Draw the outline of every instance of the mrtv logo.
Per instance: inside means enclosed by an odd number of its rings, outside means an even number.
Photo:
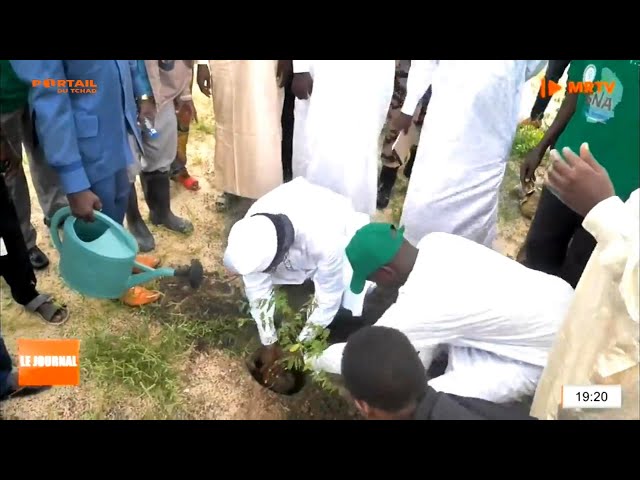
[[[58,93],[65,94],[63,93],[82,94],[95,94],[97,91],[97,86],[94,80],[70,80],[66,79],[62,80],[50,79],[41,80],[35,79],[32,82],[32,87],[37,88],[56,89]]]
[[[606,93],[610,96],[613,92],[615,87],[615,82],[613,81],[608,82],[604,81],[594,81],[590,82],[586,81],[575,82],[569,81],[566,88],[568,94],[588,94],[586,95],[600,94],[597,100]],[[541,82],[540,95],[543,98],[552,96],[563,88],[555,82],[548,80],[544,80]]]

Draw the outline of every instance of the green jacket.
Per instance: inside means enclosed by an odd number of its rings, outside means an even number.
[[[10,113],[19,109],[27,106],[30,86],[21,81],[16,75],[8,60],[0,60],[0,114]]]

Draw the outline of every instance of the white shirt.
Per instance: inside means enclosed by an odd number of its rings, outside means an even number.
[[[553,341],[573,297],[574,289],[560,278],[530,269],[486,247],[461,237],[443,233],[433,233],[424,237],[418,244],[419,252],[413,269],[406,283],[400,290],[396,303],[389,308],[375,325],[396,328],[406,334],[428,367],[431,361],[433,350],[442,344],[480,349],[511,359],[539,366],[545,365]],[[339,374],[343,343],[331,346],[316,362],[316,367]]]
[[[350,200],[327,189],[311,184],[303,178],[299,178],[280,186],[261,198],[248,210],[247,217],[259,213],[284,214],[290,219],[295,231],[295,239],[285,259],[273,273],[256,273],[244,276],[245,292],[250,303],[252,316],[256,320],[262,344],[267,345],[277,342],[277,335],[273,322],[274,306],[272,302],[274,285],[301,284],[308,279],[312,279],[315,285],[315,308],[309,317],[308,324],[325,327],[329,325],[340,307],[347,284],[345,280],[345,248],[355,231],[369,221],[369,216],[355,212]],[[300,341],[309,338],[313,332],[309,326],[301,332]]]

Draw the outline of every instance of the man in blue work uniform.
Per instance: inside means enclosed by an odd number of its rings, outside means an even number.
[[[127,134],[132,133],[141,147],[142,142],[137,120],[136,98],[141,115],[154,117],[155,107],[150,98],[152,94],[145,71],[139,70],[136,60],[10,60],[18,77],[32,86],[29,101],[35,129],[36,142],[42,145],[47,161],[56,172],[66,194],[73,215],[87,221],[94,221],[94,210],[99,210],[122,225],[125,216],[131,187],[126,169],[134,162]],[[160,295],[137,287],[131,290],[123,299],[128,305],[139,305],[155,301]],[[153,265],[158,262],[144,261]]]

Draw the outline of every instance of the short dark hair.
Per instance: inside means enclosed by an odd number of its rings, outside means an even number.
[[[344,349],[341,366],[342,374],[346,388],[355,399],[365,402],[372,407],[389,412],[398,412],[417,402],[426,390],[426,371],[415,349],[405,334],[395,329],[379,326],[364,327],[350,336]]]

